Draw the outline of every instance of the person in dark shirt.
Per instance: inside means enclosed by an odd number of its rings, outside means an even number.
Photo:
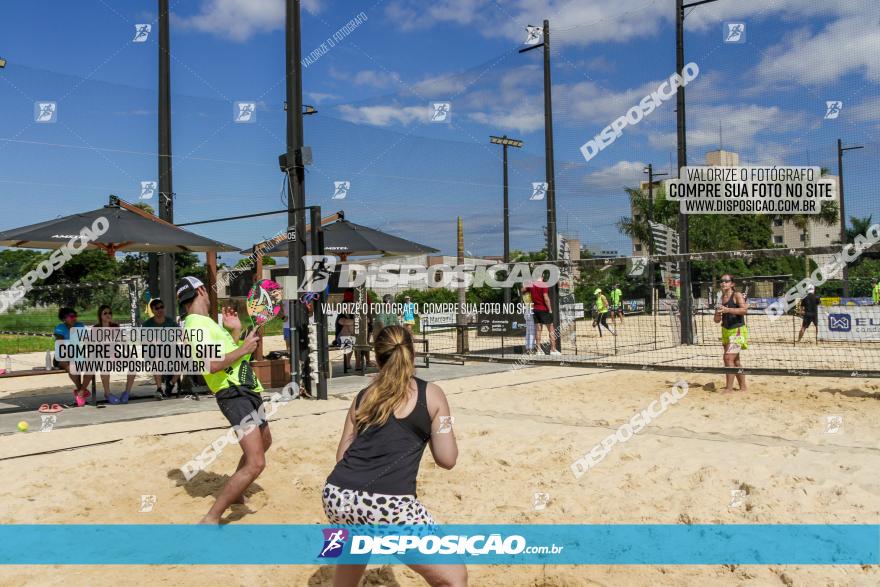
[[[807,295],[801,301],[802,325],[797,340],[800,342],[811,323],[816,331],[816,340],[818,343],[818,308],[821,300],[816,296],[814,286],[809,286]]]
[[[337,463],[328,478],[322,493],[324,510],[331,524],[398,524],[435,526],[434,518],[416,496],[416,481],[424,449],[429,446],[435,463],[446,470],[455,467],[458,453],[448,401],[439,386],[415,377],[413,337],[404,326],[392,325],[378,331],[374,347],[380,371],[371,385],[358,393],[348,412],[336,454]],[[432,585],[467,586],[467,570],[463,564],[409,565]],[[336,565],[333,585],[357,585],[366,567],[361,565]]]
[[[715,311],[714,322],[721,324],[724,367],[741,367],[740,352],[748,349],[748,327],[744,321],[748,311],[748,305],[742,293],[736,291],[734,279],[730,274],[724,274],[720,281],[722,295],[719,303]],[[725,392],[732,392],[734,379],[738,381],[740,391],[748,391],[745,373],[735,373],[727,372],[726,377],[726,383]]]
[[[533,315],[536,328],[536,334],[535,347],[539,353],[542,353],[541,336],[542,325],[547,328],[551,355],[562,355],[557,349],[557,333],[555,332],[552,314],[552,306],[549,294],[549,288],[542,277],[537,281],[529,284],[522,288],[521,293],[529,293],[533,304]]]
[[[149,328],[175,328],[179,327],[178,323],[171,317],[166,314],[166,308],[164,303],[160,298],[155,298],[150,301],[149,306],[153,314],[152,317],[143,322],[142,327]],[[157,387],[155,394],[156,400],[163,400],[169,397],[180,378],[180,374],[169,375],[153,374],[154,380]]]

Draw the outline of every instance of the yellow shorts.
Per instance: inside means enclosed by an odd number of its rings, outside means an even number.
[[[732,344],[737,345],[742,350],[748,350],[748,327],[744,325],[742,326],[728,329],[722,327],[722,333],[721,340],[723,345],[728,346]]]

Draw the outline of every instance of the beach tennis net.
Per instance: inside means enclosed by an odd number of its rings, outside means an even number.
[[[423,335],[429,341],[432,357],[505,362],[522,366],[545,363],[630,369],[820,376],[880,377],[880,306],[873,303],[871,278],[854,268],[848,280],[848,296],[843,296],[844,285],[842,279],[829,279],[815,288],[820,302],[815,322],[810,323],[801,337],[801,329],[805,322],[800,302],[807,285],[802,276],[807,267],[817,267],[815,254],[811,265],[804,264],[802,254],[788,255],[790,267],[802,266],[801,275],[783,274],[735,277],[736,290],[743,294],[749,308],[742,328],[735,329],[723,344],[721,324],[715,322],[715,310],[721,299],[720,276],[727,271],[717,270],[713,279],[693,282],[691,342],[683,343],[681,304],[675,297],[675,282],[662,283],[660,269],[653,288],[643,279],[628,278],[622,270],[626,260],[581,263],[575,286],[567,295],[560,294],[560,334],[557,341],[560,354],[551,354],[547,327],[541,328],[540,347],[534,343],[534,328],[539,327],[522,314],[471,314],[444,325],[431,324]],[[623,297],[617,311],[602,315],[596,311],[597,288],[610,300],[614,284],[618,283]],[[724,365],[723,354],[739,349],[739,366]],[[779,311],[788,294],[788,303],[784,311]]]

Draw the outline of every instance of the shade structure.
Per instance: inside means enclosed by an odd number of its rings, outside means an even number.
[[[117,199],[111,198],[110,204],[99,209],[57,218],[43,222],[0,232],[0,246],[42,249],[58,249],[66,245],[85,228],[91,229],[99,218],[107,218],[106,231],[90,242],[88,248],[104,250],[110,254],[118,252],[153,252],[157,253],[200,252],[233,252],[238,248],[184,230]]]
[[[419,243],[398,237],[376,229],[354,223],[343,219],[323,226],[325,254],[352,256],[385,255],[404,255],[436,253],[440,250]],[[285,240],[262,252],[264,256],[272,256],[283,257],[288,255],[288,245]],[[307,248],[311,249],[311,239],[306,239]],[[245,250],[241,254],[250,254],[252,250]]]

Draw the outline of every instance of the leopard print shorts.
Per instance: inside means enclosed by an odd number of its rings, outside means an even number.
[[[360,525],[386,524],[399,525],[435,525],[434,519],[414,495],[390,495],[343,489],[327,482],[322,493],[324,511],[331,524]]]

